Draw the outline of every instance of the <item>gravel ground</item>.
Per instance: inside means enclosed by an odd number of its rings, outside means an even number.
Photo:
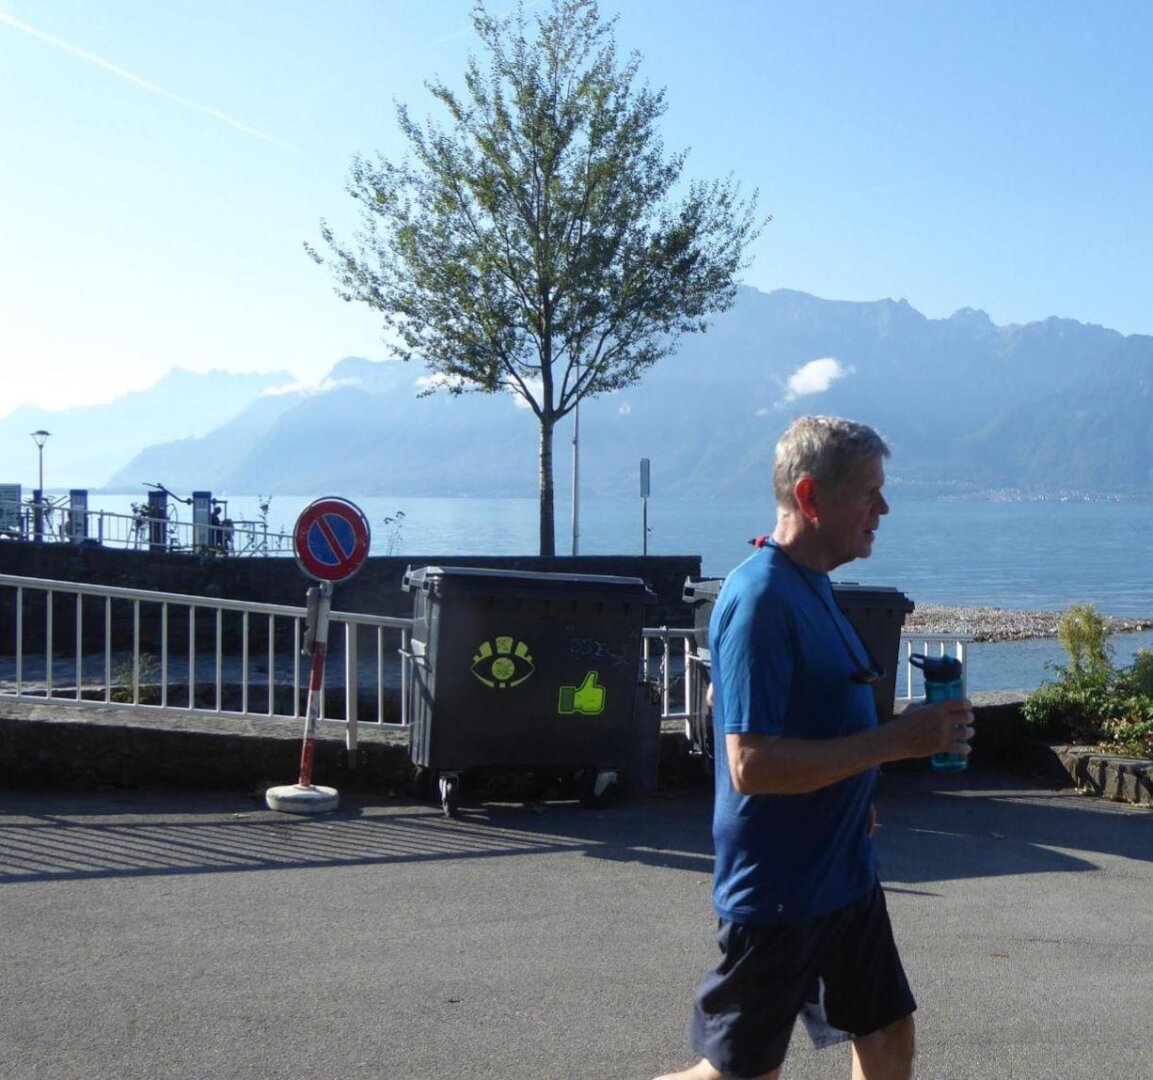
[[[952,633],[970,635],[978,642],[1007,641],[1056,636],[1061,613],[1026,611],[991,608],[974,608],[920,605],[905,619],[904,632],[939,634]],[[1105,617],[1110,634],[1145,630],[1153,626],[1153,619],[1128,619]]]

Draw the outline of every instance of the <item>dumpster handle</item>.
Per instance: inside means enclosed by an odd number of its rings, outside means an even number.
[[[411,663],[418,663],[425,667],[429,666],[424,646],[421,642],[413,641],[411,644],[411,649],[398,648],[397,652],[403,657],[407,658]]]

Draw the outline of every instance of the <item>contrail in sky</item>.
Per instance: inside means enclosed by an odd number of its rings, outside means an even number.
[[[434,48],[472,32],[473,28],[471,24],[426,44],[425,49]],[[540,0],[531,0],[523,5],[527,11],[539,6]],[[510,9],[497,15],[496,18],[501,19],[505,18],[516,9]]]
[[[0,11],[0,21],[56,47],[63,49],[108,71],[142,88],[183,106],[202,112],[221,120],[240,131],[290,151],[295,149],[278,139],[248,126],[218,109],[200,104],[175,94],[87,51],[35,28]]]

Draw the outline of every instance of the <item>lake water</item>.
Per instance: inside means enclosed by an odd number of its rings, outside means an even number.
[[[1153,576],[1148,555],[1153,527],[1153,503],[1141,502],[912,500],[890,491],[891,514],[883,520],[872,558],[842,567],[834,580],[896,587],[918,604],[1062,611],[1074,603],[1092,603],[1105,615],[1153,618]],[[538,517],[536,499],[350,497],[370,521],[373,554],[452,557],[537,553]],[[721,577],[749,553],[748,539],[772,530],[775,516],[770,499],[743,501],[704,497],[688,500],[648,499],[649,554],[701,554],[703,574]],[[1021,689],[1036,686],[1048,675],[1047,665],[1064,661],[1064,654],[1055,640],[969,646],[970,690]],[[639,554],[643,543],[642,500],[581,498],[579,554]],[[314,496],[272,496],[267,517],[270,528],[287,532]],[[1125,664],[1138,648],[1153,648],[1153,632],[1117,636],[1114,642],[1116,662]],[[560,497],[556,513],[558,554],[572,551],[571,502]],[[90,508],[124,513],[143,497],[91,494]],[[259,519],[258,497],[236,496],[227,499],[230,518]]]

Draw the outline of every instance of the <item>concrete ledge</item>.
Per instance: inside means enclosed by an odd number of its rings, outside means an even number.
[[[76,706],[0,701],[0,786],[12,788],[109,789],[167,788],[244,791],[262,797],[269,787],[295,783],[298,778],[304,721],[235,718],[197,712],[149,714],[126,708],[93,709]],[[317,727],[312,781],[350,793],[431,795],[425,774],[410,762],[408,732],[360,725],[355,755],[346,750],[344,725],[326,721]],[[677,787],[700,783],[704,776],[700,761],[690,757],[681,722],[664,724],[656,750],[660,786]],[[533,791],[552,784],[555,771],[543,768],[536,773],[526,770],[497,782],[502,793],[531,798]]]
[[[1104,798],[1146,806],[1153,808],[1153,761],[1133,759],[1103,754],[1089,747],[1064,746],[1051,748],[1053,753],[1075,786]]]
[[[173,788],[244,791],[262,797],[269,787],[294,783],[298,776],[304,721],[230,718],[201,712],[150,714],[130,709],[105,709],[0,701],[0,785],[12,788],[115,789]],[[1153,807],[1153,763],[1102,754],[1092,748],[1051,746],[1030,738],[1021,715],[1021,695],[974,695],[977,720],[972,759],[975,768],[1025,773],[1054,786],[1075,786],[1105,798]],[[313,770],[314,782],[350,793],[432,795],[423,789],[427,778],[409,760],[408,733],[361,725],[355,756],[346,751],[343,725],[326,721],[318,727]],[[658,775],[661,788],[692,787],[705,781],[704,761],[690,755],[682,720],[663,723],[658,751]],[[528,798],[555,783],[554,769],[494,779],[495,790],[512,798]],[[929,767],[923,762],[905,762],[897,767],[912,770]]]
[[[262,794],[267,787],[295,782],[299,773],[304,721],[247,720],[196,713],[148,715],[129,709],[102,709],[4,702],[0,704],[0,784],[11,787],[106,788],[175,787],[189,789],[249,791]],[[317,732],[313,771],[316,782],[353,790],[387,793],[410,783],[414,772],[408,757],[407,735],[362,726],[354,759],[346,750],[343,726],[324,722]]]

